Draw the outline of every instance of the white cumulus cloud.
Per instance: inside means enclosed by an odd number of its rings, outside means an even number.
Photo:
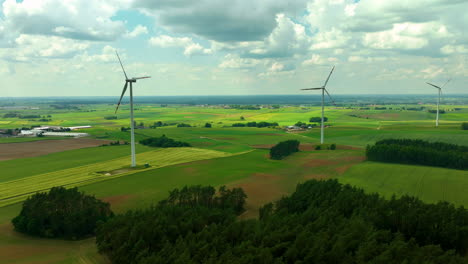
[[[213,50],[204,48],[200,44],[193,42],[192,38],[186,37],[173,37],[166,35],[162,35],[150,38],[149,43],[153,46],[165,48],[178,47],[184,49],[184,55],[186,56],[211,54]]]

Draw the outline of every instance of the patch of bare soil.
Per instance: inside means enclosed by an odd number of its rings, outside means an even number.
[[[105,197],[100,200],[102,200],[111,204],[111,206],[115,207],[124,202],[128,200],[133,197],[133,195],[127,195],[120,195]]]
[[[350,168],[355,165],[354,163],[352,164],[348,164],[335,168],[335,172],[336,171],[340,174],[342,174],[348,170]]]
[[[306,161],[303,165],[304,167],[311,168],[323,166],[332,165],[337,164],[337,162],[335,161],[319,159],[313,159]]]
[[[258,209],[265,204],[279,199],[288,193],[282,188],[280,183],[281,177],[276,175],[269,174],[263,173],[255,173],[250,177],[246,180],[229,187],[238,187],[242,188],[245,192],[247,196],[246,203],[246,211],[239,218],[246,219],[256,217],[258,216]]]
[[[307,143],[305,144],[300,144],[299,147],[300,151],[311,151],[315,150],[315,146],[311,144],[307,144]]]
[[[300,144],[299,146],[299,150],[302,151],[311,151],[315,149],[315,146],[311,144],[306,143],[304,144]],[[270,149],[276,144],[259,144],[255,145],[251,145],[251,147],[259,149]]]
[[[74,139],[47,140],[19,143],[8,143],[0,144],[0,160],[8,160],[20,158],[33,157],[45,155],[52,153],[65,151],[70,150],[90,147],[94,147],[109,143],[111,141],[105,140],[90,139],[80,138],[72,138]]]
[[[357,150],[362,149],[362,148],[350,146],[344,145],[337,145],[337,149],[342,150]]]
[[[365,156],[345,156],[347,157],[343,157],[342,160],[349,162],[361,162],[365,160]]]
[[[191,167],[187,167],[183,169],[183,171],[189,174],[192,174],[196,172],[197,170],[195,168]]]

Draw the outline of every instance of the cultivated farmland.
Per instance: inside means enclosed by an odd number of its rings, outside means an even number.
[[[460,130],[460,122],[468,120],[464,106],[456,106],[462,109],[445,113],[438,129],[434,127],[433,114],[403,110],[395,106],[388,110],[364,110],[342,107],[328,107],[326,111],[329,120],[325,129],[325,142],[338,144],[337,150],[315,150],[320,134],[318,128],[295,131],[285,131],[281,126],[292,125],[299,121],[308,122],[310,117],[319,116],[321,108],[313,106],[286,106],[276,109],[247,110],[170,105],[164,107],[143,103],[135,112],[137,124],[144,123],[136,132],[137,140],[164,135],[174,139],[190,143],[195,148],[157,149],[137,144],[137,169],[130,169],[129,145],[74,149],[26,158],[9,156],[10,160],[0,161],[0,231],[0,263],[13,263],[17,260],[21,263],[107,263],[97,252],[92,239],[74,242],[30,238],[13,232],[9,222],[20,210],[19,202],[35,191],[46,190],[55,185],[78,186],[81,190],[110,202],[114,211],[121,212],[137,208],[145,208],[167,196],[168,190],[194,184],[235,187],[242,187],[247,193],[247,210],[240,218],[258,217],[258,207],[268,202],[276,200],[292,192],[297,184],[309,179],[338,178],[341,182],[359,186],[370,192],[378,192],[386,196],[407,194],[415,195],[428,202],[444,200],[468,207],[464,192],[468,186],[468,171],[452,170],[438,168],[365,162],[364,147],[384,138],[410,138],[468,145],[468,131]],[[81,112],[72,112],[53,109],[43,109],[41,114],[52,114],[53,120],[49,125],[69,126],[92,125],[90,129],[83,130],[96,142],[129,141],[129,132],[121,131],[121,127],[128,127],[127,113],[128,107],[124,106],[115,119],[107,120],[102,117],[113,115],[113,106],[103,105],[83,105]],[[302,150],[280,161],[269,159],[268,148],[277,143],[289,139],[300,140]],[[1,143],[14,142],[37,141],[47,148],[53,149],[53,142],[73,142],[74,139],[45,138],[0,138],[1,150],[10,145]],[[278,122],[280,127],[261,128],[251,127],[231,127],[235,123],[255,122]],[[12,118],[0,123],[0,128],[24,125],[40,125],[34,121]],[[168,125],[155,128],[148,128],[159,120]],[[184,128],[175,127],[178,122],[192,125]],[[204,128],[205,123],[211,123],[213,128]],[[13,252],[27,252],[21,256]],[[149,164],[149,168],[144,167],[145,162]]]

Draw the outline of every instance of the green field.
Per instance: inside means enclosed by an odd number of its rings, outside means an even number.
[[[259,121],[278,122],[281,126],[292,125],[299,121],[308,122],[309,118],[320,115],[320,107],[307,107],[288,106],[277,109],[245,110],[204,107],[171,105],[165,108],[158,105],[140,104],[135,112],[137,123],[143,122],[147,127],[157,121],[168,123],[166,127],[136,129],[136,140],[163,135],[190,143],[194,148],[158,149],[137,145],[137,169],[130,169],[129,145],[76,149],[36,157],[0,161],[0,263],[106,263],[105,259],[96,252],[93,239],[78,241],[49,240],[29,237],[13,232],[10,220],[19,213],[21,201],[31,194],[57,185],[76,186],[86,192],[111,203],[112,209],[117,212],[146,207],[165,197],[171,189],[193,184],[220,186],[242,187],[248,195],[247,210],[242,218],[256,217],[259,206],[292,192],[297,183],[310,179],[338,178],[341,182],[359,186],[370,192],[377,192],[385,196],[411,194],[431,203],[443,200],[468,207],[468,197],[465,192],[468,187],[468,172],[439,168],[380,163],[364,161],[364,146],[385,138],[410,138],[468,145],[468,131],[460,130],[460,123],[468,120],[468,106],[442,105],[448,112],[442,115],[439,129],[434,126],[435,115],[424,111],[401,110],[403,106],[393,105],[391,110],[362,110],[357,107],[326,107],[326,115],[329,119],[325,133],[326,143],[338,143],[338,149],[334,151],[327,150],[315,151],[313,146],[319,142],[320,130],[315,128],[297,133],[288,132],[281,128],[230,127],[233,123]],[[114,106],[101,104],[91,105],[81,105],[78,111],[59,110],[43,106],[37,112],[42,115],[52,115],[52,121],[46,123],[16,118],[1,118],[8,111],[0,109],[0,128],[12,128],[35,125],[54,125],[69,126],[90,125],[94,127],[81,131],[91,134],[90,138],[129,141],[129,133],[120,131],[121,126],[128,127],[128,106],[124,106],[115,120],[105,120],[104,116],[113,116]],[[269,160],[267,147],[287,139],[296,139],[307,145],[304,150],[280,161]],[[10,138],[0,137],[0,143],[48,140],[53,138]],[[192,124],[192,128],[177,128],[176,123]],[[20,113],[29,114],[31,110],[19,110]],[[208,122],[212,124],[212,128],[202,127]],[[149,163],[152,167],[144,168],[144,163]]]
[[[389,198],[394,194],[398,196],[405,195],[417,196],[424,201],[434,203],[440,201],[449,201],[458,206],[463,206],[468,207],[468,195],[465,193],[468,188],[468,171],[422,166],[394,164],[371,162],[365,162],[351,168],[343,175],[339,179],[340,182],[361,187],[370,192],[377,192]]]
[[[140,168],[132,169],[128,168],[128,158],[124,157],[110,160],[103,162],[91,164],[29,176],[0,183],[0,207],[18,202],[39,191],[45,191],[55,186],[75,187],[90,184],[96,182],[109,180],[109,179],[133,174],[137,172],[150,170],[161,167],[168,166],[180,163],[185,163],[198,160],[209,159],[228,156],[228,153],[210,150],[193,148],[167,148],[149,151],[137,154],[137,158],[141,164],[151,164],[150,168]]]

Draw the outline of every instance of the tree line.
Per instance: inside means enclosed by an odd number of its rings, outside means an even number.
[[[236,123],[232,124],[232,127],[258,127],[256,128],[271,127],[278,126],[280,125],[276,122],[267,122],[263,121],[256,123],[258,122],[252,121],[254,122],[240,123]]]
[[[272,159],[279,160],[294,153],[299,151],[299,147],[300,143],[298,140],[286,140],[288,141],[283,141],[277,144],[270,149],[270,158]]]
[[[93,196],[85,195],[76,188],[68,189],[61,187],[53,187],[49,193],[38,193],[28,198],[23,204],[20,214],[12,220],[15,230],[30,235],[51,238],[61,238],[74,240],[88,237],[94,235],[97,222],[106,220],[113,216],[109,203],[102,202]]]
[[[164,133],[161,137],[153,137],[141,140],[139,143],[145,145],[153,147],[169,148],[170,147],[191,147],[190,143],[175,140],[167,137]]]
[[[468,147],[439,142],[430,142],[422,140],[404,139],[385,139],[375,143],[375,145],[366,147],[366,155],[368,160],[372,161],[376,161],[396,163],[423,165],[457,169],[468,170]]]
[[[425,264],[468,263],[461,255],[467,253],[468,245],[468,211],[462,207],[457,208],[448,203],[427,204],[414,197],[405,196],[386,200],[376,194],[366,194],[363,190],[346,185],[341,185],[337,180],[319,181],[311,180],[298,185],[294,193],[274,203],[269,203],[261,208],[259,219],[237,221],[232,210],[225,210],[218,206],[207,207],[215,196],[210,195],[214,190],[201,187],[189,192],[191,198],[183,202],[170,203],[166,200],[158,205],[146,210],[131,211],[123,215],[119,215],[99,226],[96,241],[99,251],[107,255],[114,264],[127,263],[147,264],[152,263],[283,263],[352,263]],[[181,195],[176,193],[171,200],[178,201]]]

